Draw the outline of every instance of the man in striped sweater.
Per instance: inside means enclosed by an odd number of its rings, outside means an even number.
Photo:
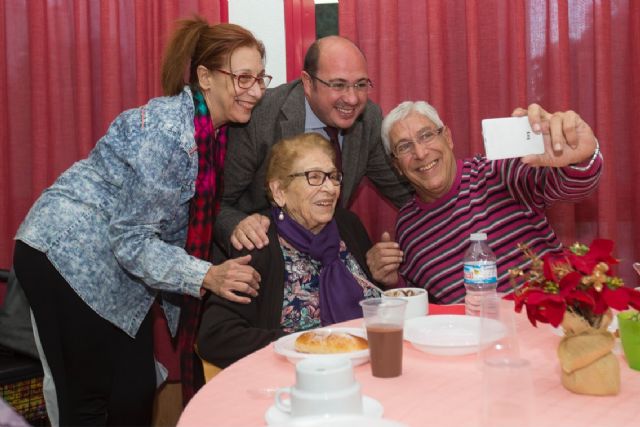
[[[429,292],[431,301],[437,303],[459,303],[465,299],[462,269],[463,256],[468,246],[470,233],[486,232],[490,246],[497,256],[498,276],[498,291],[510,291],[508,270],[517,266],[522,267],[526,262],[516,244],[525,242],[538,255],[559,251],[561,244],[548,221],[544,210],[556,201],[575,201],[585,198],[597,188],[603,165],[598,143],[589,126],[573,111],[551,114],[534,103],[527,110],[515,109],[513,116],[528,116],[533,130],[543,134],[545,153],[512,159],[490,161],[483,157],[455,159],[451,131],[444,125],[435,109],[424,101],[402,103],[389,113],[382,123],[382,137],[386,152],[391,155],[398,171],[408,179],[416,190],[414,198],[400,210],[396,227],[396,234],[400,247],[395,249],[392,242],[379,254],[376,269],[380,269],[384,259],[393,260],[393,255],[405,257],[398,271],[408,286],[425,287]],[[389,260],[389,268],[398,265]]]

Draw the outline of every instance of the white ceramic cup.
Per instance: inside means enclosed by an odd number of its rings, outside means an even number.
[[[296,363],[296,384],[292,387],[279,388],[275,395],[275,405],[281,411],[289,414],[293,417],[316,415],[349,414],[363,414],[361,387],[355,379],[351,362],[349,358],[342,356],[323,356],[321,357],[310,357]],[[289,399],[284,398],[288,395]]]
[[[399,298],[407,301],[405,312],[405,320],[416,317],[428,315],[428,294],[426,290],[422,288],[410,287],[405,287],[403,288],[397,288],[384,291],[383,298]]]

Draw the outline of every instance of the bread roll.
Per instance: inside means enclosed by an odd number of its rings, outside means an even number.
[[[368,348],[368,343],[366,339],[346,333],[334,332],[329,333],[314,331],[309,331],[303,333],[298,336],[295,342],[295,350],[304,353],[325,354],[350,352],[363,350]]]

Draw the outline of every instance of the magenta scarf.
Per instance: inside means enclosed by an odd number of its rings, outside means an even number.
[[[194,120],[195,138],[198,154],[198,170],[195,185],[195,193],[190,202],[189,211],[189,220],[185,250],[191,255],[210,262],[212,257],[211,251],[215,218],[219,210],[223,187],[223,169],[227,144],[227,125],[219,127],[216,132],[208,109],[201,91],[195,89],[193,94],[195,113]],[[200,360],[194,351],[197,330],[199,325],[201,305],[200,299],[183,294],[178,342],[180,353],[181,376],[183,399],[185,405],[203,384]]]

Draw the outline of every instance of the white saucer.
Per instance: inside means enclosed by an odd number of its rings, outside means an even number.
[[[290,414],[282,411],[274,405],[272,405],[265,414],[265,419],[268,425],[280,425],[288,422],[293,419]],[[374,418],[381,418],[384,410],[382,404],[373,398],[367,396],[363,396],[363,415]]]
[[[348,414],[343,415],[321,416],[306,416],[293,418],[284,424],[273,425],[273,427],[410,427],[405,424],[392,420],[381,418],[375,418],[362,415]]]
[[[273,343],[274,352],[287,358],[287,360],[294,364],[306,358],[312,357],[316,358],[321,357],[335,357],[336,355],[345,356],[351,359],[352,366],[356,366],[365,363],[369,360],[369,350],[367,349],[343,353],[321,354],[302,353],[295,350],[295,342],[298,336],[308,331],[303,331],[292,334],[285,335]],[[320,333],[329,334],[333,332],[345,333],[361,337],[366,339],[366,331],[362,328],[327,327],[329,328],[321,328],[314,330]]]

